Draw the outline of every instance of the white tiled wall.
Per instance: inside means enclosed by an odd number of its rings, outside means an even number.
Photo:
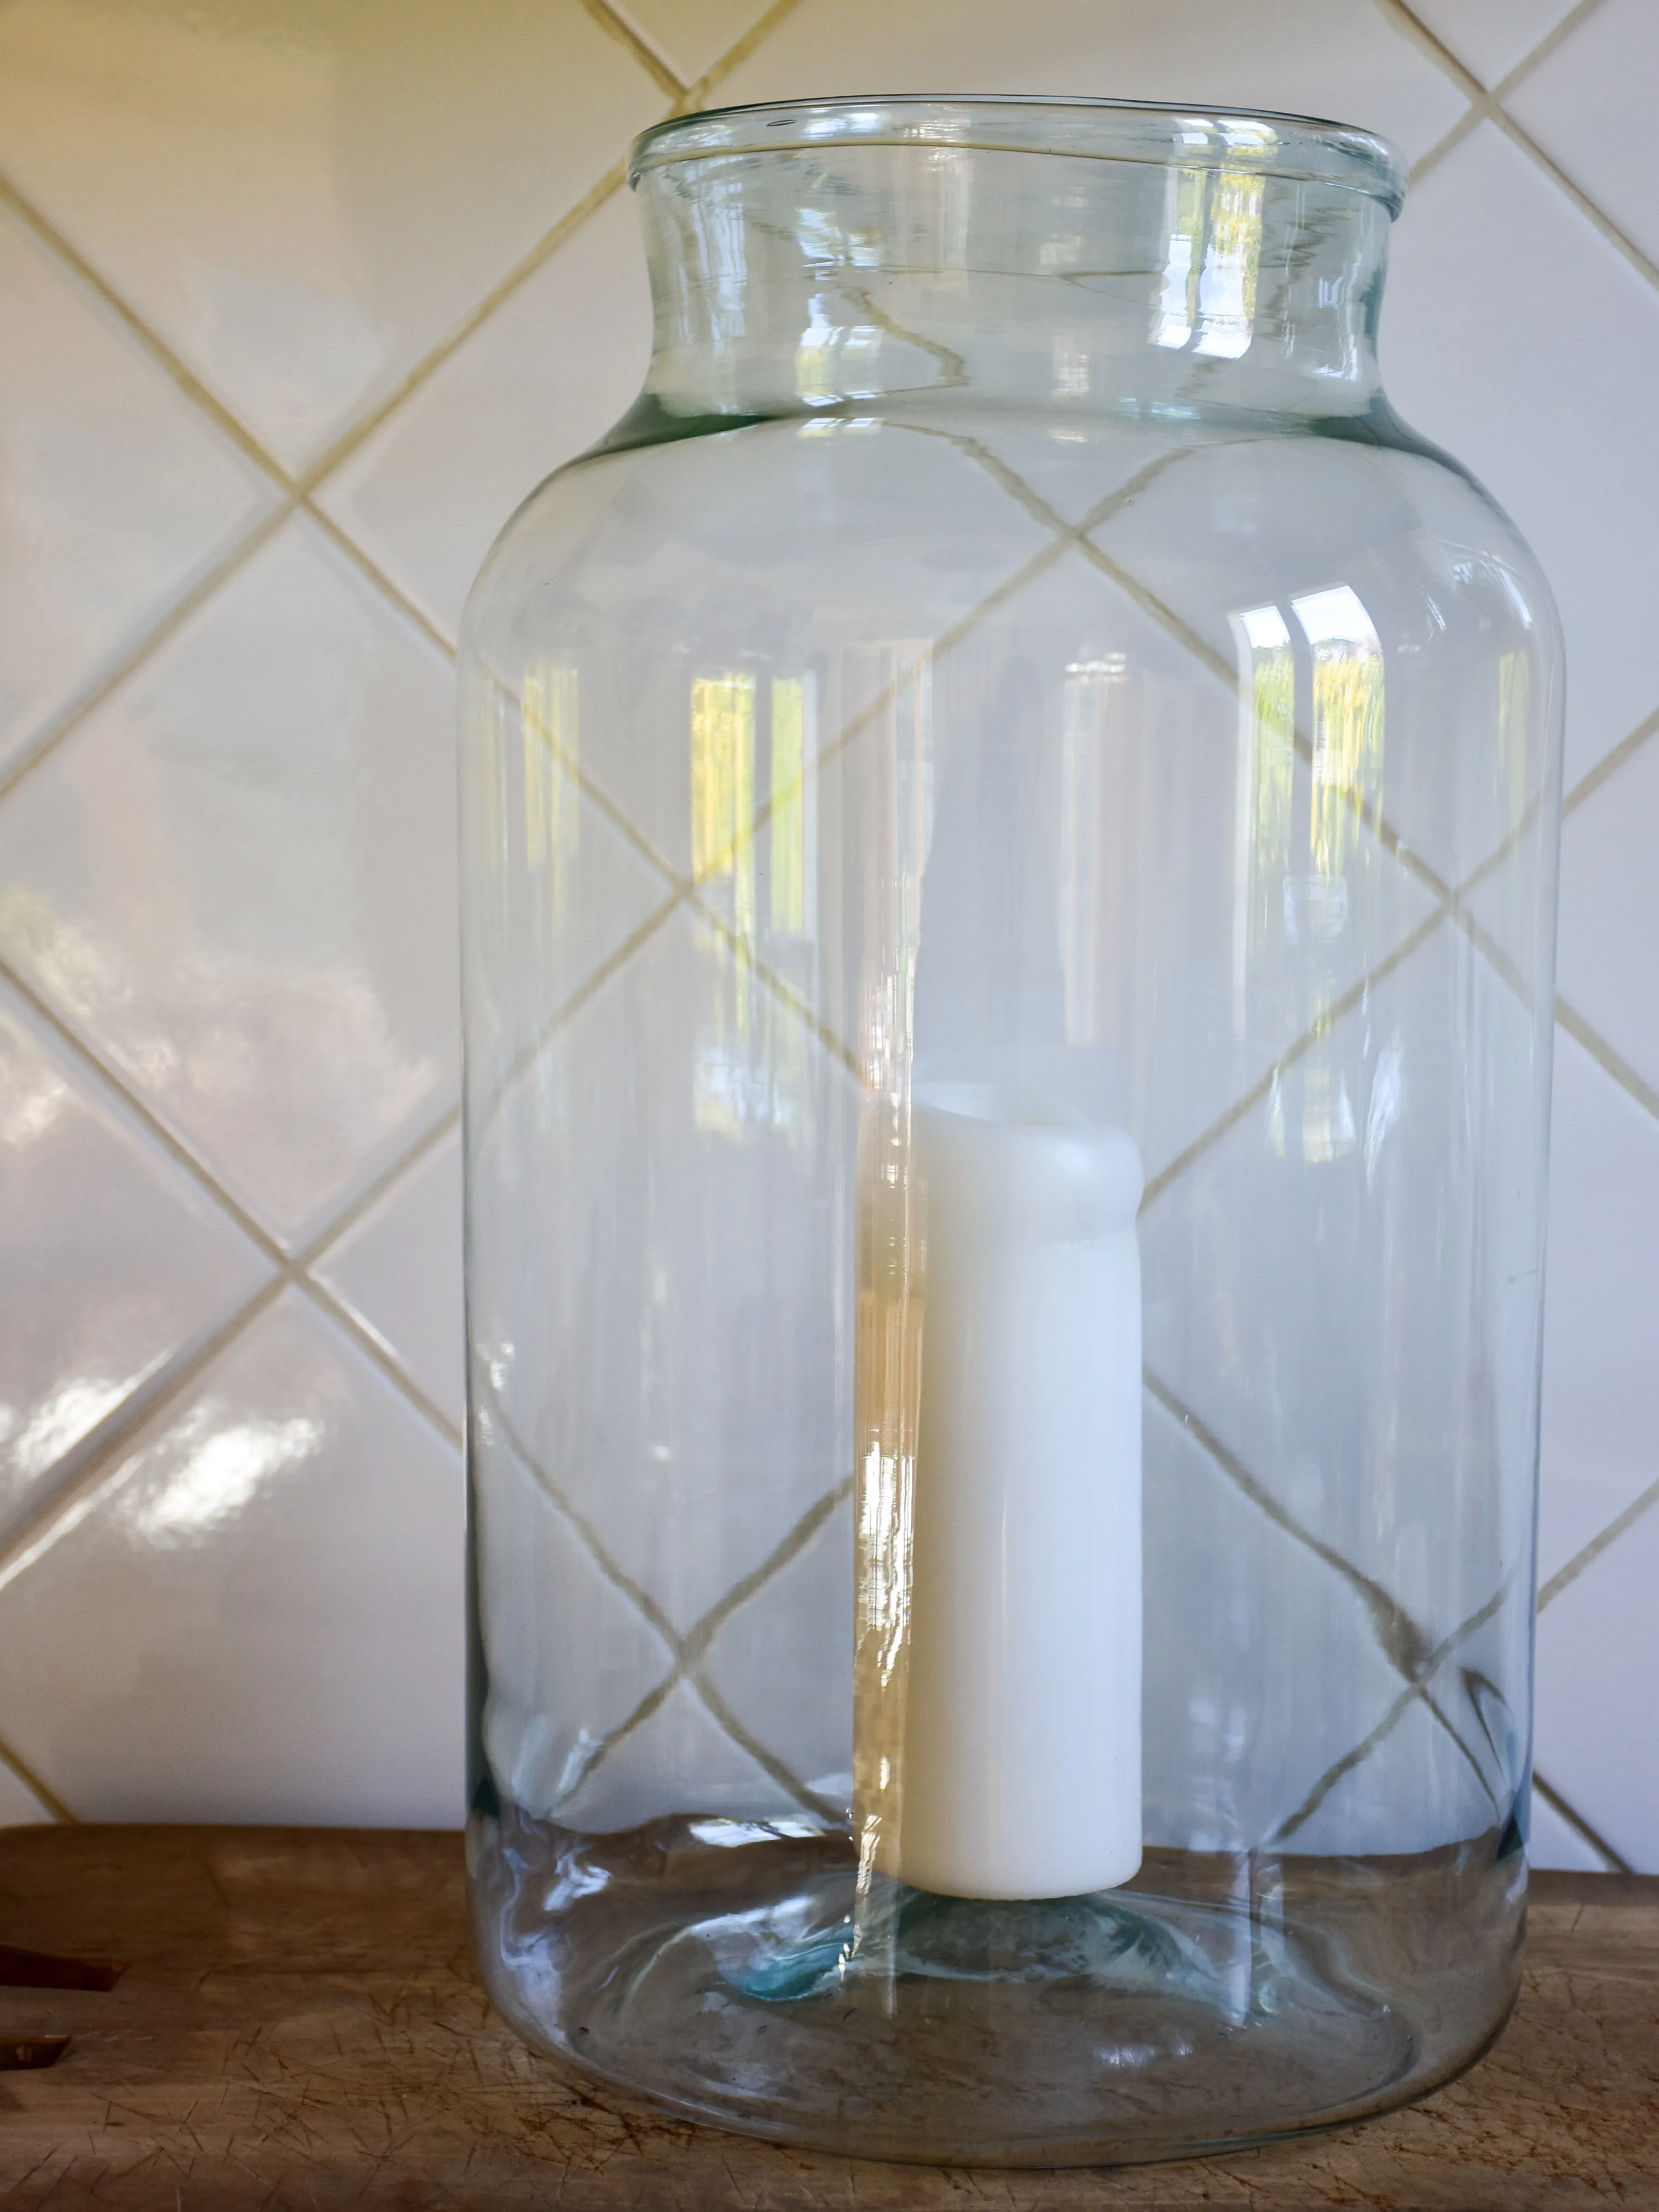
[[[842,90],[1074,91],[1301,108],[1382,129],[1416,164],[1384,316],[1385,371],[1403,412],[1474,466],[1534,542],[1562,601],[1572,660],[1547,1374],[1535,1844],[1543,1863],[1659,1865],[1659,447],[1650,398],[1659,342],[1659,193],[1647,144],[1659,40],[1653,0],[6,0],[0,6],[0,1820],[141,1816],[449,1822],[460,1813],[459,1216],[449,704],[451,646],[470,574],[517,499],[619,414],[643,367],[647,304],[620,161],[632,133],[678,106]]]

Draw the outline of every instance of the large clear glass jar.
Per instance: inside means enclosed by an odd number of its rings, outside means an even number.
[[[647,390],[608,441],[536,492],[490,554],[466,619],[463,733],[471,1473],[477,1631],[471,1867],[478,1944],[496,2002],[532,2042],[720,2124],[878,2156],[1032,2164],[1151,2158],[1337,2122],[1401,2101],[1469,2063],[1501,2026],[1516,1988],[1525,1894],[1535,1450],[1560,716],[1557,620],[1530,555],[1481,488],[1389,410],[1373,349],[1399,162],[1369,135],[1306,119],[1082,102],[901,99],[735,110],[663,125],[635,150],[657,316]]]

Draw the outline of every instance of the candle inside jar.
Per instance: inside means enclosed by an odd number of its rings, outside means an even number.
[[[912,1104],[909,1164],[925,1257],[919,1286],[920,1356],[908,1490],[886,1637],[860,1636],[857,1717],[869,1837],[874,1866],[915,1887],[951,1896],[1017,1899],[1081,1894],[1127,1881],[1140,1864],[1141,1537],[1139,1265],[1134,1224],[1144,1181],[1136,1146],[1121,1129],[1066,1117],[990,1085],[935,1085]]]

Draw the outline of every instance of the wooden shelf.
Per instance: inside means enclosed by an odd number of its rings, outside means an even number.
[[[6,1945],[93,1962],[92,1987],[0,1988],[0,2039],[19,2046],[0,2082],[0,2186],[13,2207],[107,2205],[145,2212],[328,2212],[344,2206],[498,2212],[557,2205],[562,2212],[1073,2212],[1094,2207],[1142,2212],[1299,2212],[1312,2206],[1474,2212],[1659,2204],[1659,1878],[1536,1875],[1526,1989],[1516,2018],[1492,2054],[1462,2081],[1407,2111],[1313,2141],[1202,2162],[1114,2171],[963,2174],[797,2154],[678,2123],[530,2054],[490,2012],[470,1957],[459,1839],[453,1835],[264,1829],[76,1827],[0,1832],[0,1936]],[[112,1988],[95,1964],[112,1958],[127,1965]],[[0,1980],[32,1971],[0,1952]]]

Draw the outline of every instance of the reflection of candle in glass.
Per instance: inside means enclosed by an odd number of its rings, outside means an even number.
[[[920,1389],[909,1552],[908,1637],[892,1808],[876,1846],[876,1865],[919,1887],[947,1894],[1012,1899],[1079,1894],[1127,1881],[1140,1863],[1141,1545],[1139,1266],[1134,1226],[1143,1170],[1126,1133],[1044,1110],[988,1085],[936,1086],[912,1107],[912,1157],[925,1235]]]

